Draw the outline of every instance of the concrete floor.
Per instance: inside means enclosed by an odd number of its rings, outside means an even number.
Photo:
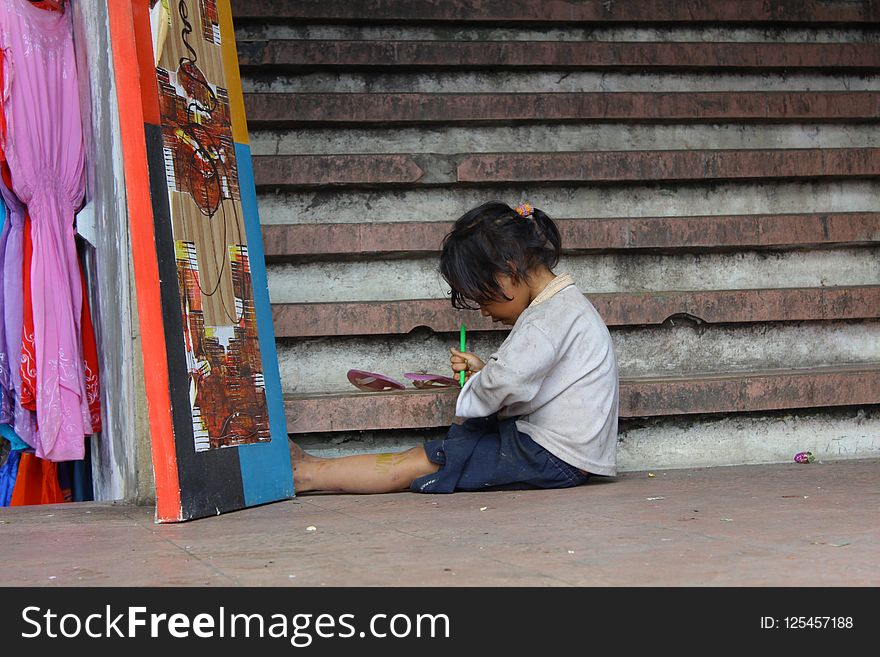
[[[16,567],[4,570],[5,586],[343,586],[844,586],[880,586],[880,459],[821,463],[734,467],[631,473],[571,490],[486,492],[433,496],[406,493],[370,496],[310,495],[225,515],[172,525],[154,524],[152,508],[106,503],[92,503],[0,509],[0,554]]]

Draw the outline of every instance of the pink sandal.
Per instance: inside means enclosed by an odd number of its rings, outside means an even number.
[[[361,390],[369,392],[380,392],[388,390],[402,390],[406,388],[404,384],[383,375],[365,371],[352,369],[347,372],[347,379],[355,386]]]
[[[348,380],[358,389],[368,392],[380,392],[394,390],[403,390],[407,387],[401,382],[381,374],[355,369],[350,369],[347,374]],[[455,379],[437,374],[432,374],[422,371],[418,372],[405,373],[404,375],[416,388],[424,389],[458,386],[458,382]]]

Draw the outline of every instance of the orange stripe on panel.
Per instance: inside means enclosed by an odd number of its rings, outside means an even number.
[[[149,0],[132,0],[131,5],[131,10],[136,48],[136,60],[140,73],[139,77],[141,98],[143,108],[144,122],[157,125],[161,122],[153,51],[153,40],[150,26],[149,7]]]
[[[146,119],[143,99],[148,90],[140,83],[155,79],[153,62],[142,77],[135,33],[135,5],[147,6],[144,0],[132,3],[109,2],[108,7],[120,122],[126,189],[142,346],[145,382],[149,414],[152,454],[157,494],[156,518],[164,520],[180,520],[181,512],[179,483],[170,403],[166,348],[150,192],[144,126]]]

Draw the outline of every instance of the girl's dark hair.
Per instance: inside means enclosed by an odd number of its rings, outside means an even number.
[[[453,307],[461,309],[478,309],[479,304],[509,299],[504,294],[496,278],[500,274],[507,274],[519,281],[525,281],[530,270],[542,263],[551,269],[557,265],[561,247],[560,233],[552,219],[541,210],[533,209],[531,216],[522,216],[507,204],[499,201],[492,201],[479,206],[462,215],[444,238],[440,260],[440,273],[452,289],[451,300]]]

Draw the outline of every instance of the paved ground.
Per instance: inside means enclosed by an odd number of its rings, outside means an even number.
[[[313,495],[220,516],[172,525],[155,525],[151,508],[102,503],[0,509],[0,552],[14,568],[4,569],[4,585],[45,586],[59,585],[128,586],[208,585],[241,586],[458,586],[743,586],[880,586],[880,459],[818,463],[736,467],[632,473],[572,490],[468,493],[432,497],[408,493],[371,496]]]

